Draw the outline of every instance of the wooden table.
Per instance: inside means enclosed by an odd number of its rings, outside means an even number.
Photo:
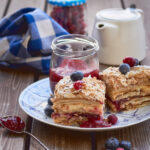
[[[49,126],[33,119],[26,115],[20,108],[18,103],[18,99],[20,92],[30,84],[46,76],[30,71],[26,72],[19,71],[15,71],[10,69],[0,69],[0,112],[1,116],[10,115],[18,115],[22,117],[26,123],[26,130],[33,133],[36,136],[48,146],[50,150],[96,150],[104,150],[104,144],[106,139],[110,137],[115,137],[121,140],[127,140],[131,141],[135,150],[150,150],[150,120],[144,122],[134,126],[122,129],[111,131],[92,133],[78,132],[66,130]],[[105,8],[118,7],[128,7],[130,4],[135,3],[139,9],[140,8],[144,10],[145,18],[145,27],[146,31],[147,43],[148,47],[150,47],[150,30],[149,31],[150,21],[149,16],[150,5],[150,1],[146,0],[99,0],[88,0],[88,13],[89,33],[91,34],[93,26],[94,20],[95,15],[97,11]],[[0,127],[0,150],[42,150],[39,144],[37,144],[34,140],[27,136],[18,135],[8,132],[4,129]],[[36,7],[41,9],[47,12],[49,11],[45,0],[0,0],[0,7],[1,5],[0,13],[0,17],[7,15],[21,8],[26,7]],[[150,66],[150,48],[149,48],[147,52],[147,56],[142,63]]]

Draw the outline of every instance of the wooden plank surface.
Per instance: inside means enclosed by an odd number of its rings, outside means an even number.
[[[33,75],[29,73],[23,73],[11,70],[0,70],[0,111],[1,116],[14,115],[19,115],[27,124],[27,115],[23,112],[19,106],[18,102],[18,98],[21,92],[25,87],[33,82]],[[25,138],[22,136],[14,134],[11,133],[6,131],[6,130],[1,128],[0,131],[0,149],[3,150],[22,150],[24,146],[24,142]]]
[[[87,3],[87,11],[88,23],[88,27],[89,35],[91,36],[93,29],[94,23],[96,12],[97,12],[102,9],[111,8],[116,8],[121,7],[121,5],[120,0],[88,0]]]
[[[28,7],[40,8],[40,9],[44,10],[45,4],[45,0],[11,0],[11,1],[10,5],[8,9],[8,13],[6,14],[10,14],[18,10],[19,9],[23,8]]]
[[[0,18],[4,17],[3,16],[3,14],[5,10],[8,0],[0,0],[0,7],[1,5],[0,12]]]
[[[14,115],[19,115],[25,122],[28,127],[29,123],[29,117],[23,112],[19,106],[18,99],[21,92],[21,91],[34,81],[34,74],[28,71],[25,72],[7,69],[2,69],[1,67],[0,72],[0,112],[1,116]],[[0,150],[23,150],[26,146],[26,141],[27,143],[26,136],[13,134],[13,133],[8,132],[4,129],[0,128]],[[9,6],[8,6],[8,11],[6,11],[4,10],[7,10],[6,8],[7,0],[2,0],[4,1],[0,1],[0,7],[1,5],[0,14],[0,18],[4,13],[4,11],[6,12],[6,16],[9,13],[13,12],[18,9],[27,6],[34,6],[34,5],[38,7],[39,6],[45,8],[42,6],[44,6],[44,2],[42,3],[43,5],[39,5],[38,2],[41,2],[41,1],[36,2],[36,0],[35,1],[31,0],[32,1],[29,0],[21,2],[16,0],[14,1],[12,0]]]
[[[149,31],[150,23],[150,18],[149,20],[150,16],[150,11],[149,13],[150,9],[150,1],[146,0],[124,0],[125,6],[128,7],[132,4],[136,4],[137,8],[142,9],[144,13],[144,24],[146,33],[147,49],[147,53],[146,57],[143,61],[142,63],[148,65],[150,65],[150,29]]]

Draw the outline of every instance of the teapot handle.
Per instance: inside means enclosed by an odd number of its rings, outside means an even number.
[[[136,11],[140,13],[144,21],[144,14],[143,10],[139,9],[136,9]]]

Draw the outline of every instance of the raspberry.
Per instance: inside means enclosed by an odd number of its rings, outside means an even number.
[[[75,90],[79,90],[82,89],[83,83],[85,82],[81,81],[76,81],[73,85]]]
[[[123,59],[123,63],[125,63],[129,65],[131,67],[133,67],[136,63],[135,59],[132,57],[127,57]]]
[[[126,150],[123,148],[119,147],[115,150]]]
[[[116,115],[112,114],[113,115],[109,115],[108,118],[108,122],[112,124],[113,125],[117,123],[118,119]]]

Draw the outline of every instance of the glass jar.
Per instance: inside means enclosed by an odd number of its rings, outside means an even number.
[[[87,34],[87,28],[86,11],[86,0],[48,0],[49,4],[52,4],[50,5],[49,5],[51,12],[50,11],[50,16],[56,21],[65,29],[70,33],[73,34]]]
[[[98,42],[94,39],[85,35],[73,34],[69,34],[71,35],[64,35],[54,39],[52,43],[52,56],[51,60],[49,76],[50,78],[50,84],[52,92],[53,92],[56,84],[59,80],[63,78],[63,76],[69,75],[73,72],[77,71],[81,71],[83,72],[85,77],[87,77],[90,75],[93,77],[99,77],[99,61],[98,57],[99,53],[99,49]]]

